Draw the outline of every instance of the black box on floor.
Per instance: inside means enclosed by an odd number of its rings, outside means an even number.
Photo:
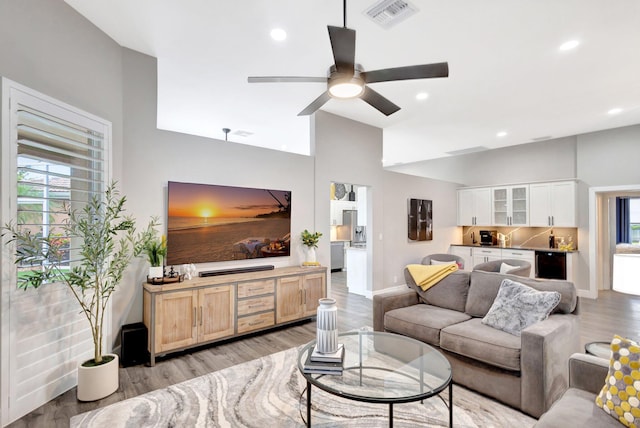
[[[121,330],[121,357],[120,361],[123,367],[131,366],[146,363],[148,359],[147,342],[148,344],[148,334],[146,326],[142,323],[136,323],[132,324],[124,325]]]

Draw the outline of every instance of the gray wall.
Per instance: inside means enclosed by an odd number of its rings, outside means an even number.
[[[368,194],[369,216],[367,230],[368,244],[373,252],[369,255],[371,267],[371,290],[374,294],[385,288],[404,283],[402,272],[405,264],[417,262],[426,255],[437,252],[447,252],[450,244],[460,239],[460,232],[456,226],[456,184],[385,171],[382,167],[382,133],[380,129],[321,111],[314,116],[316,173],[316,216],[315,227],[328,237],[330,229],[330,183],[334,181],[369,186],[370,190]],[[407,241],[407,198],[431,199],[434,204],[434,240],[418,243]],[[329,239],[320,242],[320,261],[329,266]]]
[[[0,0],[0,75],[112,122],[113,126],[113,137],[112,166],[115,179],[121,179],[122,144],[122,74],[121,47],[92,24],[61,0],[22,0],[18,1]]]
[[[166,225],[166,193],[168,181],[173,181],[292,190],[292,258],[274,258],[268,262],[277,266],[296,265],[303,261],[302,245],[298,237],[304,228],[313,228],[314,204],[314,160],[310,157],[161,130],[156,128],[157,84],[156,59],[124,48],[123,55],[125,137],[123,171],[123,183],[131,211],[139,220],[146,219],[152,215],[159,215]],[[114,329],[127,322],[133,322],[142,320],[142,293],[140,284],[145,275],[146,264],[140,263],[137,271],[132,271],[114,301]],[[264,260],[251,260],[243,262],[223,262],[199,265],[199,269],[215,269],[251,265],[265,264]]]
[[[389,167],[388,170],[459,183],[464,186],[477,186],[576,178],[576,137],[568,137],[535,143],[525,144],[480,152]]]

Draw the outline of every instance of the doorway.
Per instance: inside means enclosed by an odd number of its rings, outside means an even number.
[[[589,190],[589,288],[588,297],[597,298],[599,290],[612,290],[614,258],[617,246],[616,231],[616,197],[640,197],[640,185],[630,185],[628,186],[594,187]]]
[[[372,241],[368,235],[368,226],[371,220],[370,197],[370,186],[339,182],[330,182],[330,229],[331,251],[331,279],[332,289],[336,288],[349,293],[370,297],[372,288],[371,284],[372,272],[371,264],[372,256]]]

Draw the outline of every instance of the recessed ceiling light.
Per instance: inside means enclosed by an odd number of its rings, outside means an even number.
[[[559,50],[564,51],[570,50],[575,48],[581,43],[577,40],[570,40],[560,45]]]
[[[416,95],[416,99],[419,100],[424,100],[428,98],[429,94],[425,92],[421,92],[417,94]]]
[[[614,115],[618,114],[622,112],[622,108],[612,108],[614,109],[610,109],[608,112],[609,115]]]
[[[505,137],[507,134],[507,132],[505,131],[501,131],[496,134],[497,137]]]
[[[272,38],[273,39],[277,41],[282,41],[286,39],[287,35],[287,34],[284,30],[279,28],[274,28],[276,29],[271,30],[270,34]]]

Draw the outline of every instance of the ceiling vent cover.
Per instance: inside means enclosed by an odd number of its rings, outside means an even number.
[[[446,154],[451,155],[453,156],[466,154],[479,152],[488,150],[488,148],[484,146],[473,146],[475,147],[471,147],[463,149],[453,151],[445,152]]]
[[[363,12],[372,20],[384,28],[387,29],[397,24],[418,12],[418,8],[406,1],[402,0],[381,0]]]

